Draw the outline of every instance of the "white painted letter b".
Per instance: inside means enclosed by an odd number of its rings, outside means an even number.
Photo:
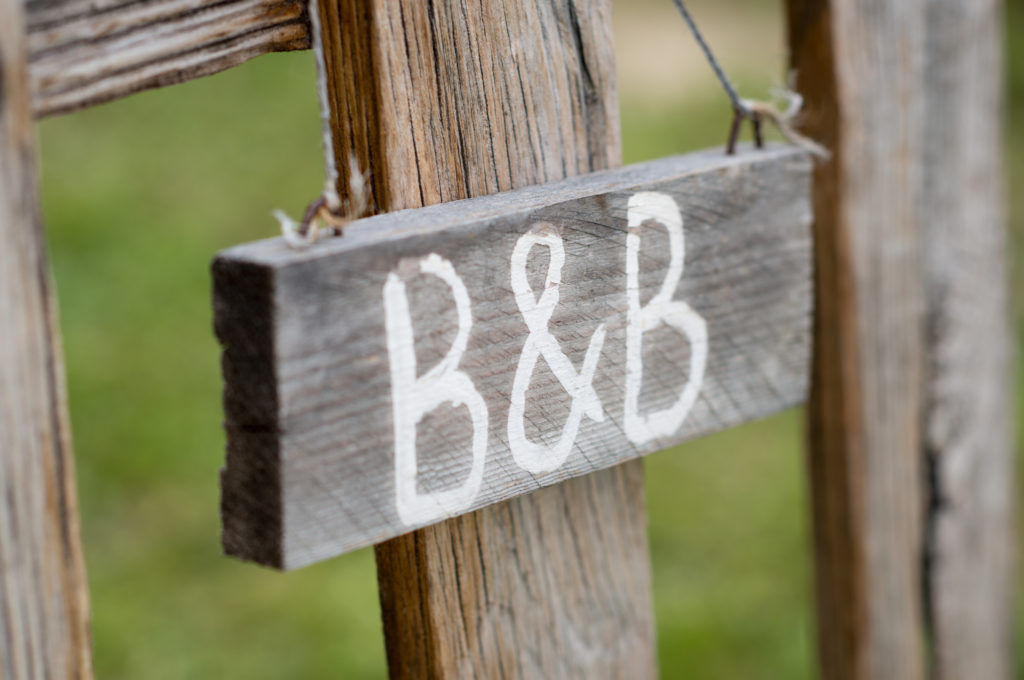
[[[423,524],[452,516],[467,509],[479,493],[483,476],[487,442],[488,414],[486,404],[470,379],[458,366],[467,345],[472,321],[469,294],[450,262],[433,253],[419,261],[420,272],[438,277],[450,287],[456,304],[458,328],[452,347],[443,359],[420,378],[416,377],[417,371],[412,322],[404,281],[394,272],[390,273],[384,287],[384,302],[388,353],[391,373],[395,452],[396,507],[399,517],[406,525]],[[468,408],[472,424],[472,462],[468,478],[458,487],[421,494],[417,488],[417,425],[425,415],[445,403]]]
[[[701,388],[705,370],[708,349],[706,322],[686,303],[672,299],[682,277],[684,264],[684,237],[681,211],[671,195],[655,192],[640,192],[632,196],[628,203],[627,257],[626,262],[627,288],[626,381],[625,388],[624,429],[628,438],[636,444],[643,444],[660,437],[667,437],[676,433],[691,409]],[[646,414],[640,414],[639,402],[643,379],[643,334],[657,327],[662,323],[667,324],[687,337],[690,345],[689,375],[675,402],[667,408]],[[661,287],[645,306],[640,304],[639,273],[640,229],[647,220],[657,221],[666,228],[669,238],[670,260],[667,273]]]

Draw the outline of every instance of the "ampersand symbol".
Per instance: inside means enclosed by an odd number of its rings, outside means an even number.
[[[511,282],[517,305],[529,330],[519,361],[513,384],[508,424],[509,445],[514,458],[521,467],[532,473],[545,473],[556,469],[564,463],[572,449],[583,415],[597,422],[605,420],[602,405],[592,385],[594,375],[605,336],[605,324],[601,324],[591,337],[581,371],[577,372],[547,327],[559,300],[559,288],[565,257],[563,241],[549,224],[541,224],[518,239],[511,258]],[[558,441],[553,447],[528,441],[524,428],[525,398],[537,360],[541,355],[571,399],[570,411]],[[538,298],[527,280],[527,262],[530,251],[536,244],[549,248],[550,258],[544,289]]]

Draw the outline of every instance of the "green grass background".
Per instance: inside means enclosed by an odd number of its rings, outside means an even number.
[[[274,234],[273,207],[297,214],[321,185],[322,175],[312,59],[306,54],[269,55],[219,75],[41,123],[43,202],[64,330],[85,546],[92,598],[96,669],[98,678],[380,678],[386,673],[372,552],[366,549],[285,576],[220,556],[217,474],[223,460],[218,351],[211,329],[209,262],[219,248]],[[814,676],[807,493],[802,462],[800,413],[791,412],[649,457],[647,488],[661,669],[665,678],[804,678]],[[630,162],[722,143],[729,110],[708,73],[690,88],[668,80],[657,97],[644,97],[622,82],[625,155]],[[1019,187],[1024,170],[1024,47],[1010,39],[1008,164],[1011,187]],[[762,94],[783,69],[783,56],[730,51],[728,63],[746,93]],[[777,7],[741,2],[717,10],[716,31],[728,34],[732,22],[762,21],[777,32]],[[1014,234],[1021,234],[1024,203],[1021,191],[1010,191]],[[1024,31],[1024,10],[1011,2],[1007,36]],[[664,22],[678,21],[665,0]],[[679,22],[679,42],[689,40]]]

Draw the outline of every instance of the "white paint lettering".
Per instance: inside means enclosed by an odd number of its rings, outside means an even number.
[[[471,303],[467,289],[450,262],[433,253],[416,262],[419,273],[433,275],[448,284],[455,301],[458,326],[454,341],[445,358],[419,378],[406,284],[398,272],[390,272],[384,287],[385,322],[391,378],[394,421],[396,506],[399,517],[407,525],[424,524],[467,511],[481,490],[488,440],[488,410],[484,400],[466,373],[457,368],[466,350],[472,324]],[[685,255],[683,221],[679,207],[669,194],[654,192],[634,193],[628,202],[626,248],[626,366],[623,429],[629,440],[638,445],[675,434],[690,412],[702,387],[708,351],[706,322],[687,303],[673,299],[683,275]],[[563,465],[573,449],[584,415],[597,422],[604,422],[603,406],[592,384],[606,335],[606,323],[600,324],[592,335],[578,373],[548,327],[559,300],[562,270],[566,259],[563,241],[551,225],[540,224],[518,239],[510,261],[511,283],[516,303],[529,331],[518,361],[511,394],[507,426],[509,448],[517,464],[534,475],[551,472]],[[467,407],[472,425],[472,460],[468,477],[455,487],[421,494],[418,489],[417,428],[424,416],[445,403]],[[689,373],[673,405],[644,415],[639,406],[643,377],[643,336],[664,323],[686,337],[690,346]],[[570,399],[569,414],[554,445],[530,441],[525,430],[526,395],[538,360],[542,357]],[[645,305],[640,305],[639,260],[642,227],[651,220],[668,230],[670,264],[660,288]],[[535,245],[548,248],[550,258],[543,288],[538,297],[527,277],[528,258]]]
[[[628,202],[628,221],[626,269],[627,282],[626,380],[625,385],[624,430],[628,438],[636,444],[643,444],[657,438],[673,435],[683,423],[694,403],[702,385],[708,350],[706,322],[686,303],[672,299],[683,273],[685,252],[682,216],[678,206],[671,196],[657,192],[641,192],[633,195]],[[689,375],[677,399],[670,407],[647,414],[640,414],[639,401],[643,378],[643,334],[664,322],[686,336],[690,344]],[[669,238],[670,260],[667,273],[660,289],[645,306],[640,304],[639,273],[640,229],[650,219],[666,227]]]
[[[394,272],[390,273],[384,287],[385,320],[392,389],[395,453],[396,506],[399,517],[406,525],[426,523],[450,517],[467,509],[479,493],[483,475],[487,444],[488,414],[485,402],[469,378],[458,366],[467,345],[472,321],[469,294],[450,262],[433,253],[419,261],[420,272],[438,277],[448,285],[455,300],[458,323],[456,337],[446,357],[418,379],[411,315],[404,281]],[[465,405],[469,411],[473,430],[471,467],[467,479],[455,488],[421,494],[417,488],[417,425],[425,415],[445,403],[451,403],[454,408]]]
[[[592,386],[593,378],[605,336],[605,324],[601,324],[592,336],[579,374],[547,328],[559,299],[559,289],[565,256],[562,238],[548,225],[541,224],[519,238],[511,258],[511,283],[517,304],[529,330],[515,373],[508,419],[509,445],[514,458],[521,467],[534,474],[550,472],[562,465],[571,452],[584,414],[596,421],[603,421],[604,415],[600,401]],[[555,446],[530,442],[524,428],[525,398],[537,360],[541,355],[570,397],[570,412]],[[536,245],[548,248],[550,257],[544,288],[538,299],[527,279],[527,263],[530,251]]]

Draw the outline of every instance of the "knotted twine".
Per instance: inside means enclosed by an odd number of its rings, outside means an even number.
[[[753,123],[756,146],[762,147],[761,122],[766,119],[773,124],[787,141],[806,150],[819,159],[827,160],[831,154],[824,146],[797,131],[793,125],[802,107],[803,97],[790,89],[779,89],[772,93],[779,98],[788,102],[786,109],[780,110],[771,103],[757,100],[741,98],[714,55],[682,0],[672,0],[694,37],[730,100],[735,115],[727,144],[727,154],[733,154],[741,120],[748,119]]]
[[[307,247],[315,243],[323,236],[340,236],[347,224],[360,217],[367,211],[369,200],[366,177],[360,170],[354,154],[349,153],[349,201],[344,204],[337,192],[338,172],[335,159],[327,85],[327,73],[317,0],[309,0],[308,9],[310,20],[311,40],[316,68],[317,82],[325,172],[324,188],[320,196],[309,204],[301,221],[297,222],[279,209],[272,213],[281,225],[282,235],[290,246],[298,248]]]

